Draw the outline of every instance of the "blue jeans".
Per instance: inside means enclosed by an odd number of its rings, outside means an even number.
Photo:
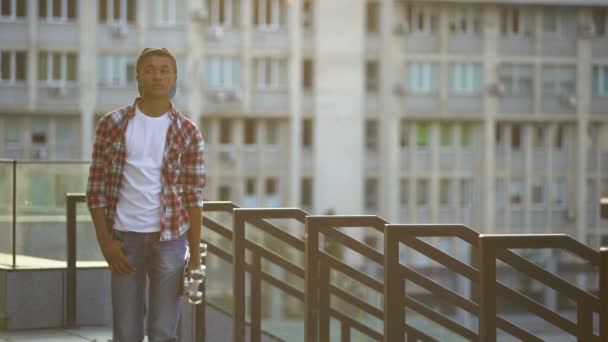
[[[128,275],[111,274],[113,324],[113,342],[142,342],[144,337],[144,326],[147,326],[147,334],[149,342],[177,341],[177,327],[183,301],[182,292],[186,250],[186,234],[182,235],[179,239],[171,241],[159,241],[159,233],[143,233],[125,232],[114,230],[114,239],[123,240],[123,250],[126,257],[136,270]],[[149,282],[149,313],[146,309],[145,291],[147,278]],[[148,319],[145,325],[146,313]]]

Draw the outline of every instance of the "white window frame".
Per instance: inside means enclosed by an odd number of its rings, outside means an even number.
[[[102,75],[98,75],[98,85],[106,87],[124,87],[136,83],[136,80],[129,82],[127,72],[129,63],[135,65],[137,57],[136,56],[116,55],[102,55],[100,58],[99,63],[105,63],[105,71],[111,75],[107,78],[103,78]]]
[[[564,14],[572,10],[568,9],[569,10],[558,8],[544,8],[542,18],[543,22],[542,24],[543,34],[555,38],[568,38],[576,36],[576,32],[571,32],[572,36],[568,36],[567,31],[565,31],[565,18]],[[545,24],[546,18],[550,15],[554,15],[556,23],[555,24],[555,31],[547,31]],[[576,22],[576,15],[574,19]]]
[[[241,88],[241,83],[242,81],[240,73],[241,69],[241,62],[239,57],[225,56],[210,56],[205,58],[205,64],[203,82],[204,82],[203,87],[209,90],[236,90]]]
[[[466,36],[480,35],[482,30],[481,26],[482,17],[482,13],[479,7],[472,5],[463,5],[461,6],[451,8],[448,26],[450,27],[450,34],[453,35],[468,35]],[[463,20],[466,24],[464,31],[460,26]],[[452,24],[455,30],[451,30]]]
[[[46,2],[47,13],[46,17],[39,17],[43,20],[47,22],[66,22],[70,20],[68,16],[68,0],[42,0]],[[51,13],[53,12],[53,1],[60,1],[61,3],[60,9],[62,14],[56,16],[55,13]],[[74,5],[78,6],[78,1],[76,1]]]
[[[285,89],[287,85],[287,63],[285,59],[272,57],[259,57],[254,60],[254,65],[256,72],[256,87],[260,90],[274,90]]]
[[[408,91],[414,94],[434,94],[439,92],[440,76],[439,67],[439,63],[430,63],[412,62],[407,64],[406,77],[406,82]]]
[[[571,65],[544,65],[542,71],[542,84],[543,94],[548,95],[552,95],[557,96],[566,95],[576,91],[576,67]],[[566,69],[570,69],[570,71],[574,70],[574,79],[571,80],[572,84],[571,89],[563,89],[562,84],[566,79],[567,73]],[[554,69],[552,73],[558,77],[550,80],[546,80],[545,73],[550,69]],[[546,83],[552,83],[551,91],[547,91],[545,88]]]
[[[117,19],[114,18],[114,0],[106,0],[106,24],[128,24],[128,0],[120,0],[120,7],[119,18]],[[134,1],[136,0],[131,0]]]
[[[155,8],[156,12],[155,14],[156,24],[160,26],[175,26],[177,22],[176,19],[176,12],[177,4],[175,0],[155,0]]]
[[[592,69],[595,77],[592,77],[592,82],[598,82],[592,89],[596,91],[592,95],[599,96],[608,96],[608,86],[606,86],[607,82],[606,83],[606,78],[608,78],[608,65],[594,65]]]
[[[206,2],[208,16],[208,20],[209,24],[213,26],[217,26],[227,28],[231,28],[235,26],[234,17],[235,10],[237,7],[237,0],[205,0]],[[220,4],[222,1],[224,4],[224,20],[222,21],[220,17]]]
[[[46,80],[39,80],[37,81],[50,86],[63,86],[67,84],[71,84],[77,82],[77,80],[68,80],[67,77],[68,71],[68,67],[67,63],[68,55],[73,52],[44,51],[39,52],[47,54],[47,73]],[[60,54],[60,79],[53,79],[53,60],[52,56],[58,53]]]
[[[499,80],[504,88],[505,92],[511,95],[529,95],[529,93],[533,87],[533,78],[534,70],[533,65],[525,64],[506,64],[501,66],[500,70],[500,74]],[[521,89],[520,85],[524,81],[528,81],[530,85],[530,89]],[[510,81],[510,84],[503,82],[503,76],[507,76]],[[524,70],[528,68],[529,72]]]
[[[502,9],[501,19],[506,21],[505,24],[501,23],[501,30],[504,24],[506,27],[506,32],[502,32],[505,36],[510,37],[521,37],[527,35],[533,29],[533,25],[531,21],[532,17],[530,10],[526,8],[514,6],[510,6]],[[516,32],[513,23],[516,16],[519,24],[519,30]]]
[[[593,28],[594,33],[600,36],[604,36],[604,37],[608,36],[608,9],[604,9],[602,13],[603,15],[604,32],[601,35],[598,31],[597,33],[596,21],[595,23],[595,17],[592,18]],[[594,14],[596,14],[598,12],[594,10]]]
[[[450,78],[449,82],[450,86],[450,93],[457,95],[467,95],[480,94],[483,80],[482,75],[481,64],[477,63],[450,63]],[[478,85],[475,81],[478,75]]]
[[[0,50],[0,67],[3,62],[2,57],[3,54],[8,52],[10,61],[10,78],[5,80],[2,74],[2,69],[0,68],[0,84],[14,84],[18,82],[26,82],[27,80],[16,80],[17,68],[17,53],[21,52],[23,51],[12,51]],[[27,59],[26,61],[26,69],[27,67]]]
[[[258,8],[255,8],[252,10],[257,11],[258,19],[257,29],[264,31],[277,31],[286,25],[287,18],[286,17],[287,11],[283,8],[286,4],[281,0],[258,0]],[[270,2],[271,10],[271,17],[267,19],[266,12],[267,2]],[[281,14],[285,14],[285,18],[281,18]],[[255,1],[253,4],[255,5]]]
[[[433,34],[435,29],[438,29],[432,25],[438,22],[438,13],[435,7],[419,4],[410,4],[405,9],[405,17],[404,21],[409,33],[416,34],[430,35]],[[422,29],[420,26],[420,20],[421,16],[423,18]]]
[[[10,2],[10,11],[11,13],[7,16],[3,16],[0,12],[0,21],[21,21],[25,20],[25,16],[21,17],[17,16],[17,1],[25,1],[23,0],[0,0],[0,7],[3,1],[4,2]],[[27,14],[27,10],[26,8],[26,12]]]

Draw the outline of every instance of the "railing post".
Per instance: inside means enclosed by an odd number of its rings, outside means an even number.
[[[319,242],[318,229],[314,218],[307,216],[305,219],[306,232],[305,245],[305,257],[306,261],[305,268],[305,306],[306,310],[305,329],[305,341],[310,342],[318,342],[318,283],[318,252]]]
[[[491,237],[482,235],[479,236],[480,274],[480,291],[481,293],[479,307],[479,342],[496,342],[496,297],[497,293],[496,288],[496,247],[492,242]]]
[[[200,305],[195,305],[195,342],[204,342],[206,337],[206,285],[208,277],[207,275],[205,281],[201,284],[203,296],[203,299]],[[206,265],[207,256],[208,250],[206,250],[204,255],[201,259],[203,265]]]
[[[12,178],[12,236],[12,269],[16,268],[16,220],[17,216],[16,214],[17,200],[16,202],[17,194],[16,176],[17,170],[17,161],[13,159]]]
[[[405,341],[404,328],[405,317],[404,300],[405,290],[404,279],[400,270],[399,249],[399,239],[394,236],[395,230],[386,224],[384,232],[384,341]]]
[[[601,217],[605,219],[608,219],[608,197],[602,197],[600,201]]]
[[[600,268],[599,272],[600,278],[599,282],[600,296],[600,340],[603,342],[608,342],[608,247],[601,247],[600,250]]]
[[[233,342],[245,342],[245,312],[246,304],[245,281],[245,245],[244,241],[245,235],[245,221],[243,216],[239,209],[233,210]]]
[[[252,253],[252,265],[250,274],[251,298],[251,329],[250,342],[260,342],[261,336],[261,299],[262,295],[261,288],[261,259],[260,255],[256,253]]]
[[[68,193],[66,196],[67,211],[66,216],[67,232],[67,265],[66,276],[67,280],[66,289],[66,327],[72,327],[76,325],[76,288],[77,284],[76,275],[76,198]]]

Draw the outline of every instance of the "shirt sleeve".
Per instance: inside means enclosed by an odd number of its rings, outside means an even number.
[[[89,209],[106,207],[106,203],[104,177],[105,153],[104,152],[106,136],[108,131],[107,126],[103,120],[97,125],[95,140],[93,147],[92,156],[89,170],[86,194],[86,201]]]
[[[203,138],[200,132],[197,128],[194,128],[193,138],[185,153],[182,158],[183,166],[183,179],[182,177],[183,195],[184,203],[186,207],[203,207],[203,192],[206,182],[206,174],[204,153],[205,145]]]

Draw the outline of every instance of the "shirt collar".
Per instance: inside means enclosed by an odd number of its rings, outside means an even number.
[[[135,110],[137,107],[138,102],[141,100],[141,97],[137,97],[134,101],[127,109],[127,116],[131,118],[135,115]],[[170,106],[169,113],[170,115],[172,120],[176,118],[177,118],[177,110],[176,110],[172,101],[170,101]]]

